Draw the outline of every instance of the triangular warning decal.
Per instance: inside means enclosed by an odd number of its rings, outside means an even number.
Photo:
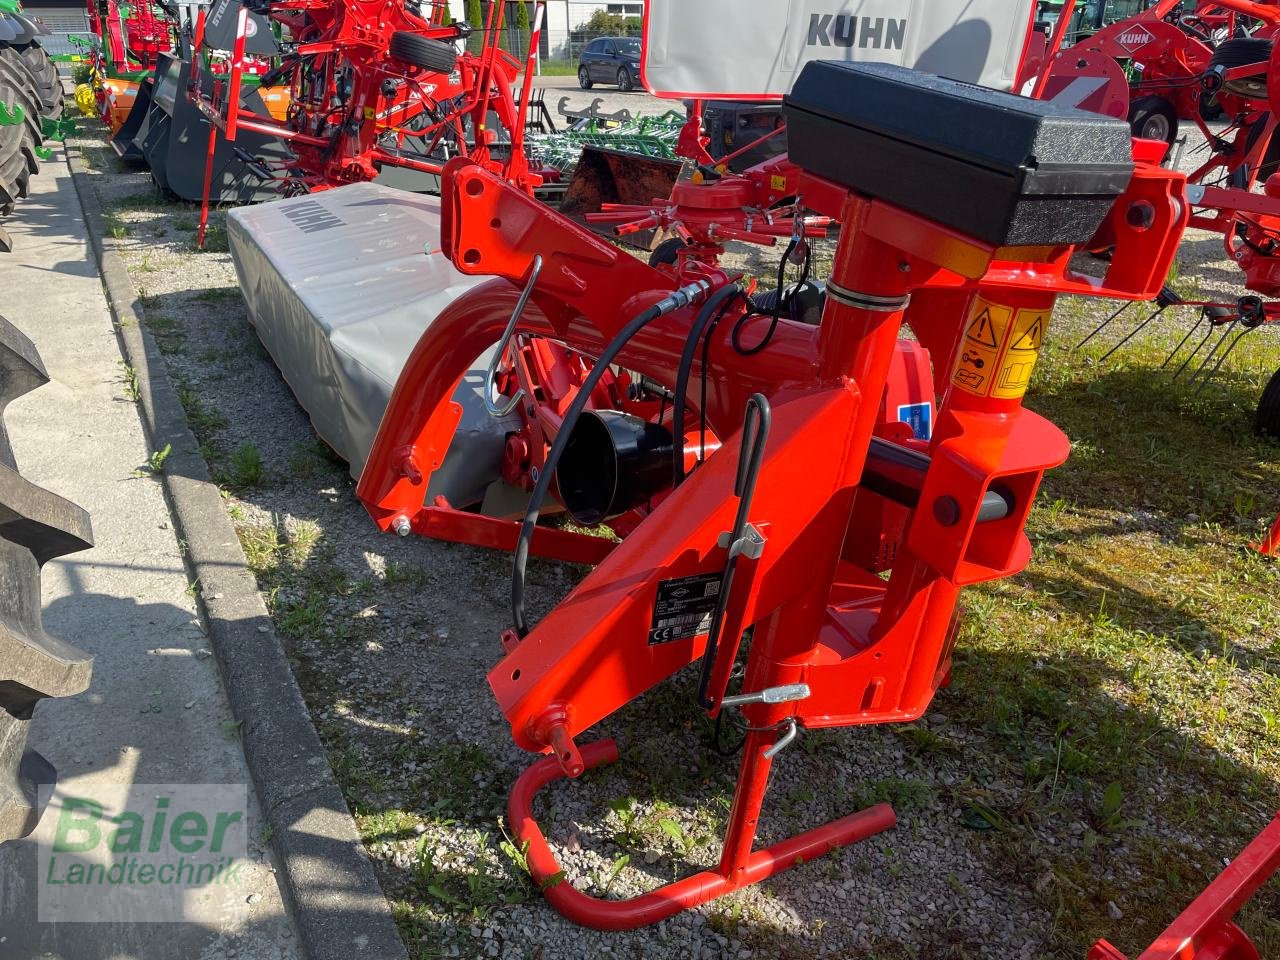
[[[1043,317],[1037,317],[1032,324],[1010,348],[1011,350],[1028,351],[1038,351],[1042,344],[1044,326]]]
[[[1025,332],[1019,337],[1009,349],[1039,349],[1044,339],[1044,317],[1038,316]]]
[[[966,333],[967,339],[994,348],[999,347],[992,319],[988,310],[984,309],[971,323]]]

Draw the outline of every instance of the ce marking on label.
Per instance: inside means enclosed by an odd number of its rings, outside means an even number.
[[[671,627],[659,628],[651,631],[649,641],[651,644],[671,641],[679,638],[679,628]]]

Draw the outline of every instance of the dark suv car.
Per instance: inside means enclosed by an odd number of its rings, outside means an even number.
[[[578,79],[582,89],[590,89],[596,82],[615,84],[623,91],[631,91],[638,85],[641,46],[639,38],[619,37],[600,37],[589,42],[582,50],[578,71]]]

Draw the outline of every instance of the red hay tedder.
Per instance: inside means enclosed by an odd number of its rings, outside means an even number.
[[[523,64],[499,47],[504,5],[492,4],[479,53],[458,52],[458,44],[472,33],[467,24],[444,24],[445,2],[431,2],[421,15],[400,0],[280,0],[255,4],[251,8],[282,26],[288,35],[281,63],[263,83],[288,83],[292,99],[285,120],[265,118],[239,106],[238,90],[244,68],[247,9],[240,10],[229,77],[210,97],[201,94],[197,75],[188,92],[229,142],[240,129],[280,138],[294,156],[279,169],[260,171],[263,176],[280,180],[285,193],[309,192],[373,179],[384,165],[437,175],[451,156],[466,156],[529,192],[542,180],[529,171],[522,147],[529,88],[518,102],[512,88]],[[536,51],[541,18],[540,5],[529,51]],[[203,36],[203,20],[197,30],[197,48]]]
[[[1116,117],[1129,117],[1135,136],[1175,146],[1179,119],[1193,121],[1203,136],[1209,155],[1188,177],[1187,199],[1195,209],[1189,225],[1221,234],[1226,255],[1242,269],[1248,294],[1232,302],[1188,301],[1167,290],[1156,302],[1157,309],[1115,346],[1122,345],[1173,306],[1199,308],[1199,321],[1169,357],[1169,364],[1190,344],[1177,373],[1191,368],[1192,377],[1212,377],[1248,333],[1277,321],[1280,305],[1267,299],[1280,295],[1280,149],[1275,133],[1280,98],[1280,51],[1272,40],[1280,24],[1280,8],[1271,3],[1236,0],[1201,3],[1191,15],[1176,0],[1161,0],[1145,12],[1105,28],[1075,46],[1059,51],[1061,32],[1048,47],[1049,69],[1038,89],[1051,99]],[[1280,396],[1280,371],[1259,406],[1258,429],[1280,435],[1280,417],[1269,423],[1263,414],[1277,403],[1267,400],[1272,388]],[[1226,129],[1211,128],[1204,118],[1206,105],[1221,110],[1227,120]],[[1117,319],[1118,313],[1102,323],[1082,344]],[[1067,0],[1062,22],[1069,18],[1075,0]],[[1197,340],[1192,335],[1203,326],[1204,335]]]

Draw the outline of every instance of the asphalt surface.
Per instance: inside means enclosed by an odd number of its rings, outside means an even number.
[[[534,78],[533,91],[544,90],[544,102],[555,120],[559,124],[558,107],[563,99],[569,109],[580,109],[588,107],[595,101],[599,101],[599,110],[612,113],[626,108],[634,115],[658,115],[672,109],[683,110],[683,101],[654,97],[642,90],[627,92],[620,91],[616,86],[597,84],[589,90],[581,90],[575,76],[545,76]]]
[[[0,847],[0,960],[124,958],[286,960],[301,956],[298,938],[282,897],[237,732],[201,622],[161,484],[146,467],[150,456],[95,263],[89,254],[82,211],[59,148],[32,182],[32,194],[9,224],[16,251],[0,259],[0,312],[36,343],[52,382],[10,404],[6,418],[19,469],[28,479],[86,508],[92,516],[96,547],[48,563],[43,574],[44,623],[49,632],[95,655],[93,682],[86,694],[44,702],[37,708],[30,741],[58,769],[60,783],[34,837]],[[121,912],[104,903],[98,922],[67,922],[37,864],[39,844],[48,845],[67,797],[86,798],[108,805],[133,786],[227,784],[246,792],[247,851],[236,882],[188,889],[175,913],[146,891]],[[170,916],[183,916],[186,922],[155,922]],[[82,854],[93,863],[98,851]]]

